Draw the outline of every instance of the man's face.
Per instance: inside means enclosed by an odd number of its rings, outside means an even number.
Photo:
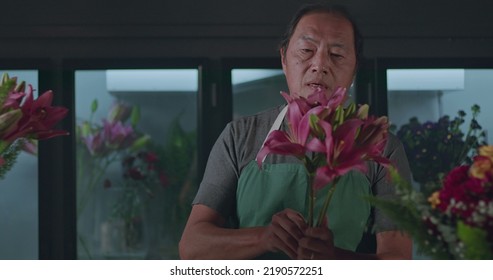
[[[299,21],[287,47],[285,55],[281,52],[281,57],[284,74],[285,74],[290,93],[297,95],[306,97],[318,89],[323,91],[329,96],[339,86],[347,88],[351,85],[355,73],[356,65],[356,58],[354,46],[354,39],[353,30],[350,22],[342,17],[334,14],[319,12],[305,15]]]

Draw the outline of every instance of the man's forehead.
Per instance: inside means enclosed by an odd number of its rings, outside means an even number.
[[[352,42],[353,38],[351,30],[345,30],[337,29],[331,30],[330,34],[322,33],[317,29],[312,27],[308,27],[304,28],[303,27],[296,31],[292,39],[296,40],[309,42],[316,43],[320,43],[320,41],[326,39],[330,39],[332,46],[342,46],[348,43],[348,40]]]
[[[343,35],[344,34],[348,34],[352,35],[354,31],[351,22],[346,18],[337,14],[331,13],[313,13],[302,16],[295,28],[294,33],[312,34],[316,34],[320,32],[330,32],[330,33]]]

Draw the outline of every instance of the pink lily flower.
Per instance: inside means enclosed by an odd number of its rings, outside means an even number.
[[[312,141],[307,142],[310,131],[310,115],[314,114],[317,115],[325,109],[319,106],[312,108],[305,98],[302,97],[294,98],[285,93],[281,93],[288,103],[287,115],[288,127],[288,132],[278,130],[272,131],[268,136],[263,146],[257,156],[257,163],[261,169],[262,162],[267,155],[271,153],[294,156],[300,159],[304,158],[308,147],[310,147]]]
[[[374,116],[370,116],[365,120],[360,132],[358,136],[355,141],[357,146],[364,151],[364,160],[372,160],[377,162],[385,166],[391,165],[390,159],[381,156],[385,148],[387,142],[388,136],[388,130],[389,126],[387,117],[383,117],[375,118]]]
[[[96,135],[91,134],[85,137],[81,137],[91,155],[96,156],[103,156],[107,154],[108,154],[109,150],[106,148],[105,144],[105,140],[104,136],[102,132],[98,132]]]
[[[123,149],[128,147],[132,144],[135,139],[134,132],[132,126],[128,125],[127,126],[123,125],[121,121],[113,122],[109,122],[103,119],[103,132],[106,146],[111,149]]]
[[[325,140],[323,142],[317,138],[313,139],[312,151],[326,153],[326,165],[318,168],[315,177],[313,186],[315,190],[321,189],[336,178],[343,175],[354,169],[364,173],[367,169],[366,161],[371,160],[375,161],[385,166],[390,164],[390,160],[381,156],[386,144],[388,124],[386,117],[382,117],[377,119],[373,118],[362,120],[356,118],[347,120],[333,131],[331,124],[322,120],[318,122],[325,132]]]
[[[307,150],[313,150],[312,145],[317,145],[316,142],[319,139],[314,138],[308,141],[308,137],[310,133],[310,116],[313,115],[321,116],[330,114],[338,106],[345,100],[346,92],[344,88],[338,87],[334,93],[330,97],[326,97],[322,91],[317,91],[307,98],[296,96],[292,96],[284,92],[280,93],[288,103],[287,119],[288,121],[288,132],[276,130],[269,134],[263,146],[259,152],[256,159],[259,166],[261,169],[262,162],[267,155],[271,153],[294,156],[300,159],[304,158]]]
[[[51,106],[53,95],[53,91],[47,91],[35,100],[34,100],[32,92],[32,86],[29,84],[24,101],[21,107],[23,115],[19,121],[16,130],[5,136],[6,141],[12,141],[18,138],[24,137],[28,137],[41,140],[63,135],[68,135],[68,132],[61,130],[53,130],[52,127],[63,118],[64,118],[68,111],[68,109],[61,107],[55,107]]]
[[[2,109],[16,109],[20,108],[23,97],[26,95],[24,92],[10,92],[7,97],[7,98],[4,103]]]
[[[342,87],[337,87],[330,97],[326,96],[321,89],[318,89],[312,94],[307,98],[309,104],[311,104],[314,106],[323,106],[327,108],[331,108],[334,109],[341,105],[347,100],[346,89]]]
[[[326,165],[317,168],[314,180],[313,188],[316,190],[322,188],[337,177],[342,176],[354,168],[363,172],[366,170],[366,166],[365,162],[362,158],[362,152],[354,145],[356,136],[363,121],[358,119],[350,119],[345,122],[334,131],[333,131],[331,123],[321,120],[320,119],[319,124],[323,129],[325,133],[325,138],[323,141],[317,138],[312,141],[317,144],[312,145],[312,149],[316,152],[325,153],[326,159]]]
[[[292,155],[299,158],[303,158],[306,152],[306,142],[310,131],[309,122],[309,117],[307,114],[303,115],[297,102],[292,102],[288,104],[288,113],[287,113],[289,128],[287,132],[278,130],[272,131],[268,136],[263,146],[259,152],[256,159],[260,169],[261,168],[263,159],[269,154],[272,153],[284,155]]]

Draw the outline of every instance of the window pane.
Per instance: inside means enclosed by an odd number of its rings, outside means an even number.
[[[395,127],[395,131],[404,144],[413,175],[414,186],[423,191],[426,195],[435,190],[425,184],[435,179],[437,174],[449,172],[453,166],[460,164],[455,162],[458,154],[462,149],[453,148],[460,145],[469,129],[469,125],[473,115],[471,108],[474,104],[481,106],[481,111],[477,118],[478,122],[487,133],[485,141],[492,144],[493,118],[493,113],[487,105],[493,104],[493,96],[490,91],[493,86],[493,69],[387,69],[388,107],[389,119]],[[466,112],[463,124],[459,126],[462,135],[451,129],[451,124],[455,117],[459,117],[458,110]],[[421,255],[415,251],[414,259],[427,259],[430,257]],[[449,116],[449,121],[445,121],[445,116]]]
[[[25,152],[21,152],[18,157],[16,162],[13,167],[0,182],[0,259],[38,259],[38,157]],[[17,77],[17,82],[24,81],[35,89],[34,96],[36,98],[38,91],[38,70],[0,70],[0,77],[4,73],[8,73],[10,77]]]
[[[176,70],[139,70],[81,70],[75,72],[77,131],[77,195],[78,257],[84,259],[177,259],[179,239],[190,210],[190,205],[196,190],[196,146],[198,69]],[[117,103],[122,106],[118,112],[114,108]]]
[[[466,112],[465,123],[462,128],[466,133],[472,115],[471,108],[475,103],[481,106],[481,111],[477,119],[483,128],[488,133],[487,142],[492,144],[493,136],[493,123],[489,120],[493,119],[493,112],[485,104],[493,104],[493,96],[490,91],[493,85],[493,69],[391,69],[387,71],[388,81],[388,106],[389,118],[397,128],[408,122],[411,117],[417,117],[420,122],[431,121],[435,122],[441,117],[447,115],[452,118],[456,116],[459,110]]]
[[[232,77],[233,99],[233,118],[235,119],[242,116],[251,115],[259,112],[286,103],[280,94],[281,91],[288,91],[285,78],[281,69],[233,69],[231,73]]]

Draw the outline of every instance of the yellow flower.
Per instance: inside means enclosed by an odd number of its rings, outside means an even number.
[[[470,168],[469,171],[470,176],[480,179],[484,179],[487,173],[493,174],[493,163],[491,159],[489,157],[480,155],[475,158],[473,163]]]
[[[437,192],[432,193],[430,197],[429,196],[428,201],[431,205],[433,209],[437,207],[436,206],[440,204],[439,195],[439,191],[435,191]]]
[[[479,147],[478,152],[479,150],[479,155],[487,157],[492,161],[493,161],[493,145],[487,145]]]

